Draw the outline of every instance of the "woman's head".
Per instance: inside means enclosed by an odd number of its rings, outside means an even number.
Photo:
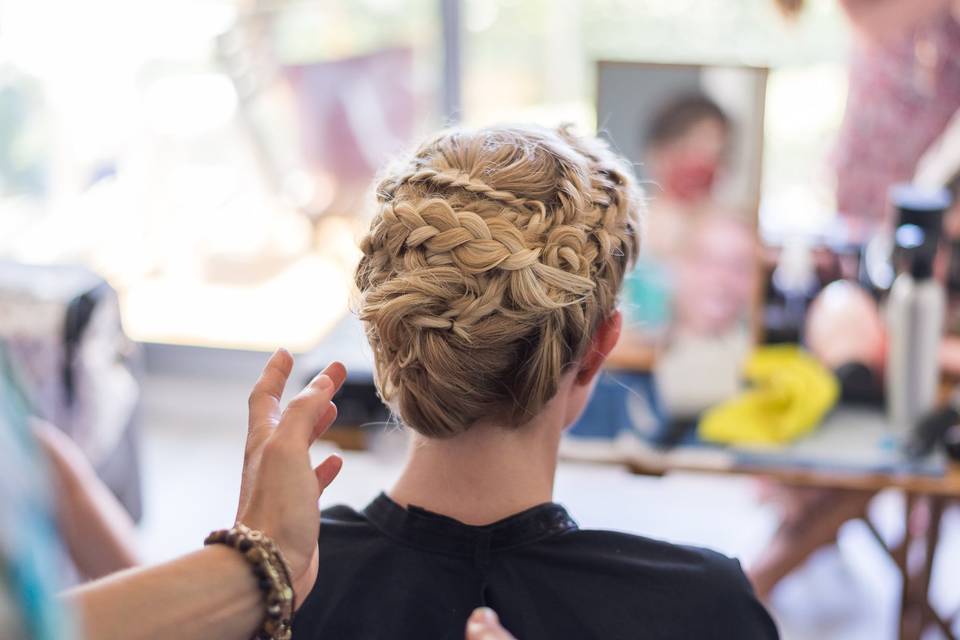
[[[431,438],[458,435],[483,419],[517,427],[536,415],[556,392],[561,376],[585,355],[598,328],[613,314],[623,275],[637,254],[639,197],[627,166],[597,140],[578,138],[565,128],[556,131],[530,127],[493,127],[474,130],[448,130],[424,142],[414,154],[393,167],[377,186],[377,212],[361,245],[363,256],[356,273],[359,307],[374,354],[377,384],[383,398],[408,426]]]
[[[663,105],[653,117],[644,140],[648,155],[647,162],[651,177],[663,188],[666,195],[682,201],[697,201],[709,196],[717,177],[726,161],[729,150],[732,124],[728,116],[713,100],[702,94],[680,95]]]

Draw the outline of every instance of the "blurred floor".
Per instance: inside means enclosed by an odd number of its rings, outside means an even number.
[[[145,387],[145,517],[143,525],[144,550],[151,561],[161,560],[197,547],[207,532],[233,522],[245,428],[247,380],[255,378],[256,372],[233,379],[148,376]],[[565,463],[558,472],[556,499],[567,506],[583,527],[616,529],[677,542],[707,546],[737,557],[747,566],[774,530],[774,513],[768,508],[756,504],[751,479],[681,474],[661,479],[632,476],[620,469]],[[895,638],[899,585],[898,573],[860,522],[852,522],[843,528],[838,547],[818,552],[804,568],[783,582],[774,594],[771,607],[786,640],[828,639],[877,640]],[[324,497],[324,504],[344,503],[360,508],[391,481],[402,463],[403,435],[396,431],[385,434],[371,453],[346,453],[343,472]],[[955,507],[948,513],[934,578],[933,597],[942,610],[953,611],[960,607],[960,587],[955,570],[960,564],[960,511]],[[873,515],[882,533],[894,540],[899,534],[902,497],[892,493],[882,495],[874,502]],[[325,452],[317,447],[317,458]]]

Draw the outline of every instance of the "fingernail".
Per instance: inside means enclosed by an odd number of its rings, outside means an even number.
[[[498,640],[502,637],[495,628],[481,624],[475,623],[470,623],[467,628],[466,635],[469,640]]]
[[[322,373],[315,378],[314,383],[315,387],[320,390],[324,390],[333,386],[333,383],[330,377]]]
[[[324,372],[332,372],[334,368],[338,366],[346,371],[346,368],[341,362],[337,361],[332,361],[325,367]],[[339,370],[338,373],[339,375]]]
[[[490,607],[478,607],[472,614],[469,622],[484,626],[498,623],[498,618],[495,612]]]

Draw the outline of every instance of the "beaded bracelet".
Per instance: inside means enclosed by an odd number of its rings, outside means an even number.
[[[204,541],[204,545],[223,544],[238,550],[250,564],[264,597],[266,613],[261,629],[255,637],[256,640],[290,640],[292,635],[291,620],[294,609],[294,594],[289,570],[276,544],[260,531],[254,530],[238,522],[232,529],[214,531]]]

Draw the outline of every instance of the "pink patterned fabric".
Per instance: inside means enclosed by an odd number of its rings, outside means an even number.
[[[855,52],[850,64],[848,101],[835,156],[837,179],[837,203],[840,213],[854,225],[868,231],[889,222],[888,189],[892,184],[910,179],[920,158],[941,133],[960,105],[960,24],[947,12],[892,46],[862,47]]]

